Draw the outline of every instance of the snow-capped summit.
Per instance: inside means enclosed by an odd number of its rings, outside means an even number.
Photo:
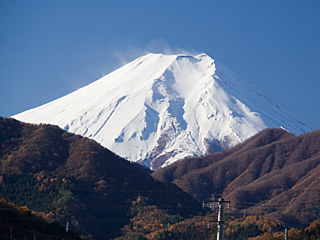
[[[253,88],[246,82],[227,68],[205,54],[195,55],[178,55],[148,54],[129,63],[115,71],[88,85],[63,97],[34,109],[29,110],[12,117],[22,121],[34,123],[48,123],[57,125],[71,132],[94,139],[104,146],[130,161],[141,162],[152,169],[162,167],[188,156],[200,155],[234,146],[267,127],[282,127],[293,133],[298,134],[316,129],[314,124],[286,111],[273,100]]]

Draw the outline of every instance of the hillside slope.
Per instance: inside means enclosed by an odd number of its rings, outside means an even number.
[[[92,140],[66,132],[56,126],[48,125],[38,125],[26,124],[10,118],[0,118],[0,196],[11,202],[23,206],[27,206],[31,210],[43,212],[47,217],[59,222],[64,225],[69,220],[70,228],[83,234],[105,239],[113,237],[120,233],[120,229],[130,220],[129,215],[132,203],[140,196],[147,197],[149,203],[172,212],[185,216],[195,213],[201,208],[193,199],[175,185],[156,181],[141,167],[122,159]]]
[[[172,182],[200,201],[206,200],[213,194],[220,196],[232,201],[235,211],[247,208],[247,213],[256,215],[263,214],[269,214],[278,219],[293,226],[299,226],[309,224],[319,216],[320,212],[320,130],[313,131],[302,135],[296,136],[281,129],[266,129],[243,143],[227,150],[202,157],[185,159],[171,165],[152,174],[154,178],[166,182]]]

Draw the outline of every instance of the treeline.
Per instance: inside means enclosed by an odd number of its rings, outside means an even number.
[[[320,220],[317,220],[312,223],[308,227],[299,229],[293,228],[289,229],[288,232],[288,239],[293,240],[316,240],[320,239]],[[249,240],[283,240],[285,235],[285,231],[283,230],[284,231],[273,233],[264,233],[263,235],[253,238],[249,238]]]

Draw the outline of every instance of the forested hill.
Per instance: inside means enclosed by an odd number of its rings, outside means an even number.
[[[120,234],[120,229],[129,222],[132,204],[139,196],[148,199],[148,203],[178,214],[185,217],[197,212],[201,207],[193,198],[171,183],[161,183],[155,180],[146,172],[139,167],[117,156],[94,141],[80,136],[68,133],[55,126],[49,125],[35,125],[23,123],[10,118],[0,118],[0,196],[6,200],[22,206],[26,206],[31,210],[41,211],[49,219],[59,222],[64,225],[66,221],[70,221],[70,228],[83,234],[105,239],[114,237]]]
[[[290,226],[306,226],[319,217],[320,210],[320,130],[313,131],[302,135],[296,136],[282,129],[266,129],[241,144],[227,150],[202,157],[184,159],[152,174],[157,179],[164,182],[172,182],[200,201],[210,198],[211,193],[232,201],[232,207],[234,211],[246,209],[248,214],[257,215],[266,215],[280,220]]]

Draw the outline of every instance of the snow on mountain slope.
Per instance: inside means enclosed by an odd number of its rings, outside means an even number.
[[[48,123],[57,125],[71,132],[92,138],[117,154],[131,161],[141,162],[152,169],[156,169],[188,156],[201,155],[233,146],[267,127],[282,127],[296,134],[310,131],[318,128],[312,123],[307,121],[284,110],[273,100],[252,88],[250,85],[220,63],[218,63],[205,54],[195,55],[176,55],[148,54],[139,58],[98,80],[74,92],[49,103],[13,116],[18,120],[34,123]]]

